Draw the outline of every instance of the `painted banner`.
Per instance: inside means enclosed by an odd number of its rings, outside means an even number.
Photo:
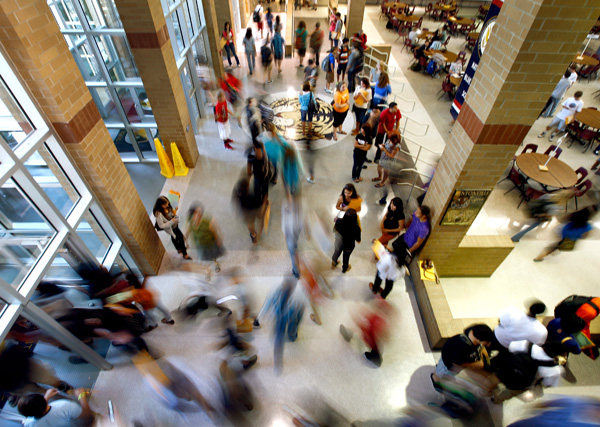
[[[495,25],[498,14],[503,4],[504,0],[493,0],[483,24],[477,43],[473,51],[471,56],[463,78],[460,84],[450,110],[451,114],[455,120],[460,112],[472,80],[489,39]]]
[[[459,226],[471,225],[483,206],[492,190],[484,189],[486,190],[456,190],[448,207],[441,221],[440,225],[461,225]]]

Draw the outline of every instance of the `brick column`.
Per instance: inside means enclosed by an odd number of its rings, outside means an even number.
[[[363,16],[364,18],[366,0],[348,0],[348,6],[346,28],[346,37],[350,38],[360,30],[363,26]]]
[[[440,222],[455,189],[493,189],[539,114],[555,85],[575,55],[600,13],[600,0],[569,2],[561,0],[506,0],[502,8],[470,88],[424,202],[432,208],[432,232],[420,258],[434,260],[439,274],[449,276],[490,275],[510,251],[512,246],[507,236],[466,236],[469,226],[440,226]]]
[[[224,69],[222,57],[221,55],[220,38],[222,31],[219,26],[217,19],[216,8],[213,1],[201,1],[206,22],[206,27],[208,38],[208,52],[215,76],[218,80],[224,76]]]
[[[43,113],[54,128],[65,148],[79,169],[98,201],[112,221],[124,243],[140,267],[144,274],[156,274],[165,252],[126,169],[102,120],[49,7],[44,0],[3,0],[0,4],[0,39],[7,56],[11,61]]]
[[[229,22],[231,27],[235,32],[235,26],[233,22],[233,16],[231,2],[234,1],[239,1],[237,0],[221,0],[214,2],[215,13],[217,18],[217,27],[219,30],[219,34],[221,34],[223,30],[225,22]],[[263,6],[265,10],[265,12],[267,7]]]
[[[115,0],[116,5],[141,77],[166,151],[170,156],[170,144],[175,142],[187,166],[194,167],[199,155],[182,84],[176,64],[172,46],[160,0]]]

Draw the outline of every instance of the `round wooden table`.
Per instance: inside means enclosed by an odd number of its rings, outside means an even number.
[[[453,16],[454,17],[450,17],[449,20],[450,21],[459,25],[470,25],[474,24],[475,20],[474,19],[466,18],[461,18],[459,19]]]
[[[475,40],[479,38],[480,32],[471,32],[468,34],[468,38],[472,39],[476,39]]]
[[[389,9],[393,8],[396,9],[403,9],[407,6],[405,3],[393,2],[385,2],[383,6]]]
[[[600,129],[600,111],[590,108],[583,108],[582,111],[576,114],[575,120],[583,124],[595,129]]]
[[[574,187],[578,179],[576,172],[569,166],[565,163],[553,157],[551,159],[548,155],[540,153],[525,153],[518,156],[516,160],[516,165],[521,172],[528,177],[546,186],[556,188],[569,188]],[[547,165],[549,171],[543,171],[539,169],[539,165],[544,165],[550,159]]]
[[[574,58],[572,62],[583,65],[590,65],[594,66],[599,64],[600,62],[596,59],[590,56],[586,55],[579,55]]]
[[[447,5],[435,4],[434,6],[433,4],[433,9],[444,11],[452,11],[456,9],[456,6],[451,5]]]
[[[442,54],[445,58],[447,63],[450,63],[455,62],[458,57],[459,56],[455,53],[450,51],[436,50],[426,50],[424,53],[428,56],[433,56],[433,54],[438,53]]]
[[[417,38],[423,40],[421,39],[426,39],[433,35],[434,33],[430,31],[422,31],[417,37]]]
[[[459,86],[462,81],[462,76],[455,74],[451,74],[449,78],[450,82],[456,86]]]
[[[420,20],[422,18],[421,17],[413,15],[409,15],[397,14],[393,16],[399,20],[405,22],[416,22]]]

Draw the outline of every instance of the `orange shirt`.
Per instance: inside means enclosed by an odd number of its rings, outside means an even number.
[[[346,107],[340,108],[336,108],[336,104],[348,103],[349,99],[349,93],[347,87],[343,92],[337,91],[335,92],[334,97],[334,105],[333,107],[336,112],[342,113],[348,111],[349,107],[349,105],[344,106]]]

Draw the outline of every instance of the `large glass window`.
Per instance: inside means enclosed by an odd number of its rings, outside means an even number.
[[[3,80],[0,78],[0,134],[12,149],[16,148],[34,129],[29,119],[16,102],[11,92],[6,86]]]
[[[144,150],[137,145],[137,138],[130,137],[135,131],[132,125],[143,123],[154,129],[157,126],[120,19],[114,0],[46,0],[64,35],[73,56],[106,125],[124,161],[155,161],[153,157],[143,155]]]
[[[0,339],[5,336],[20,313],[38,316],[43,311],[36,307],[36,300],[31,300],[41,280],[48,279],[78,283],[81,279],[77,272],[81,264],[113,269],[115,265],[129,269],[139,276],[139,271],[133,259],[124,246],[115,228],[99,205],[27,94],[15,73],[0,54],[0,76],[6,93],[12,94],[9,117],[15,118],[15,111],[20,113],[30,128],[26,142],[15,148],[9,138],[0,138],[0,296]],[[60,1],[61,9],[69,11],[68,2]],[[84,353],[90,349],[81,344],[80,350]],[[136,93],[133,88],[126,88],[129,92]],[[61,328],[57,323],[52,328]]]

